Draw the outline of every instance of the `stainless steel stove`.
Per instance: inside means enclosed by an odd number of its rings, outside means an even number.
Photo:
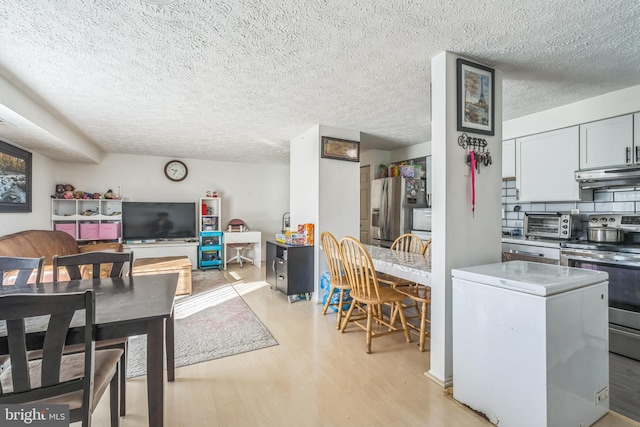
[[[560,265],[603,271],[609,273],[609,315],[610,351],[614,353],[640,361],[640,244],[636,243],[640,235],[634,231],[626,231],[625,243],[566,242],[562,245]]]

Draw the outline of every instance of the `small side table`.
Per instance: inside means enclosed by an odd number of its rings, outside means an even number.
[[[133,275],[148,275],[162,273],[175,272],[179,273],[178,283],[176,291],[176,295],[192,294],[192,279],[191,275],[192,265],[187,256],[171,256],[169,257],[162,257],[140,258],[135,259],[133,267]]]

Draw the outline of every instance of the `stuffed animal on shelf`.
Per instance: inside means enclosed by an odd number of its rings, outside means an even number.
[[[73,199],[74,197],[73,191],[76,189],[70,184],[66,184],[64,187],[64,191],[63,198],[66,199]]]
[[[107,199],[112,199],[116,198],[112,190],[110,189],[104,194],[104,198]]]
[[[56,184],[55,197],[55,198],[60,199],[64,198],[65,189],[63,184]]]
[[[83,199],[84,197],[85,192],[78,190],[74,191],[73,192],[73,198],[76,199]]]

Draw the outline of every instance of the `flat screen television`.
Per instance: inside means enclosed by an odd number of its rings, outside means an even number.
[[[196,227],[196,203],[192,202],[123,202],[122,209],[122,235],[125,242],[140,240],[144,241],[155,240],[180,240],[193,239],[197,238]]]

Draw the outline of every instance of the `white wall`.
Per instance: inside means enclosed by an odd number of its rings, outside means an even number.
[[[335,235],[338,239],[346,235],[358,236],[359,230],[359,177],[360,163],[320,158],[321,136],[326,136],[360,142],[360,132],[317,125],[292,140],[290,150],[291,180],[291,226],[295,227],[302,223],[314,223],[314,298],[317,302],[321,299],[319,292],[319,280],[321,273],[328,270],[324,252],[320,251],[319,236],[322,231],[328,231]]]
[[[371,173],[371,179],[376,179],[381,177],[381,169],[378,167],[382,164],[387,165],[391,162],[390,157],[390,152],[381,150],[367,150],[361,152],[360,161],[360,167],[364,166],[369,165]]]
[[[47,230],[51,228],[50,213],[51,215],[51,207],[50,196],[55,193],[55,172],[56,162],[36,153],[32,153],[32,213],[0,213],[0,236],[25,230],[36,229],[43,229]]]
[[[47,185],[52,193],[55,183],[72,184],[78,190],[105,193],[109,188],[117,192],[120,186],[125,201],[196,201],[209,190],[217,191],[222,200],[222,227],[232,218],[241,218],[246,221],[251,230],[263,232],[263,259],[266,254],[265,245],[266,240],[275,238],[275,234],[280,232],[282,214],[289,210],[289,165],[264,165],[230,162],[221,162],[197,159],[179,159],[186,163],[189,169],[189,174],[185,180],[177,183],[168,180],[164,175],[163,168],[169,158],[150,156],[115,154],[107,154],[99,165],[71,163],[59,163],[55,165],[55,172]]]
[[[630,113],[640,111],[640,85],[631,87],[596,97],[515,119],[503,122],[503,139],[509,139],[567,127],[602,119]]]
[[[290,199],[291,227],[293,231],[298,224],[313,223],[317,228],[319,217],[319,164],[320,150],[319,125],[316,125],[290,141]]]
[[[395,162],[427,156],[431,155],[431,141],[417,144],[411,146],[396,150],[390,152],[390,162]]]

